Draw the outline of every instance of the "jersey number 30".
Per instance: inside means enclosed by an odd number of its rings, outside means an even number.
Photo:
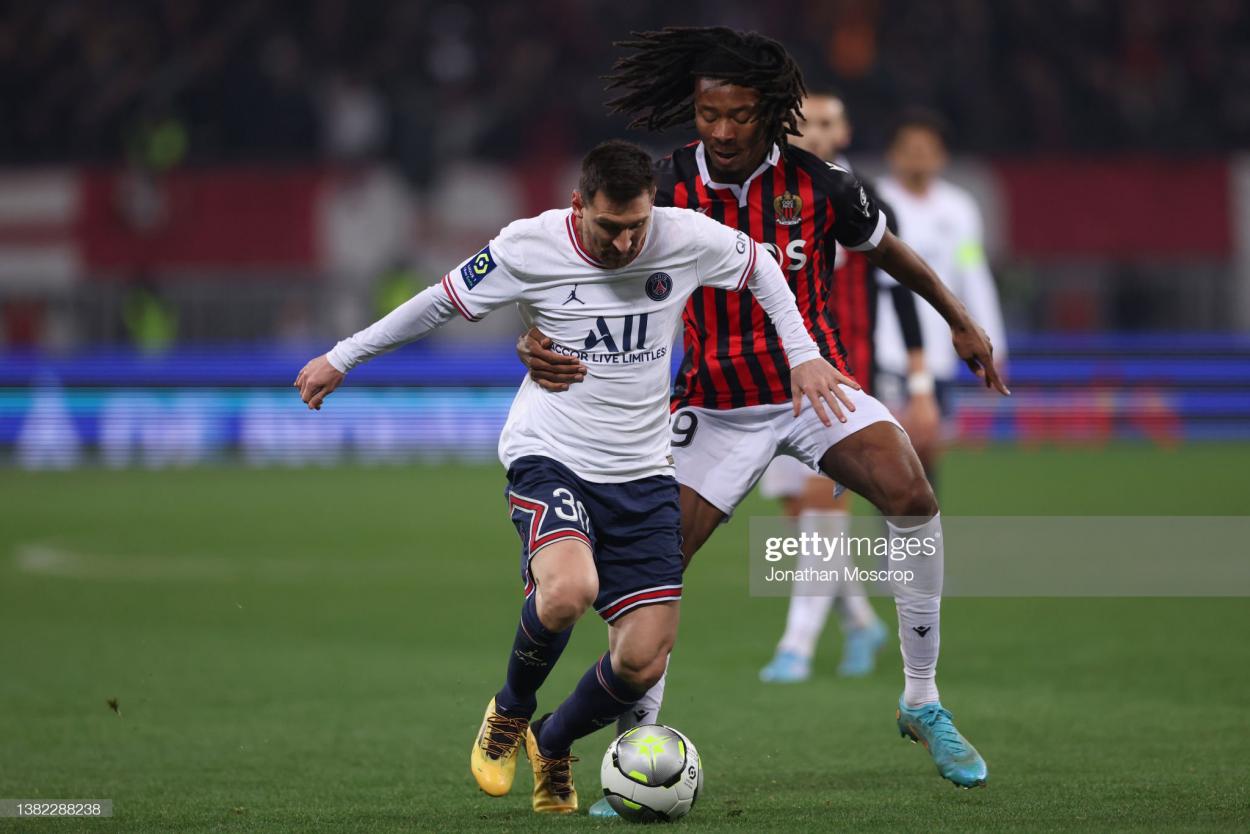
[[[553,498],[560,499],[561,503],[552,507],[554,514],[562,520],[579,524],[585,532],[590,533],[590,521],[588,513],[582,502],[577,500],[569,489],[562,487],[553,490]]]

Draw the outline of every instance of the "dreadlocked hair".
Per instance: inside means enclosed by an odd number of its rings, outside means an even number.
[[[785,145],[787,135],[799,135],[796,120],[806,90],[800,68],[779,42],[756,33],[743,33],[724,27],[667,27],[659,31],[632,33],[635,39],[613,44],[633,52],[617,60],[612,73],[604,78],[607,90],[621,91],[606,104],[612,112],[632,117],[628,127],[659,131],[692,123],[695,77],[707,77],[756,90],[760,98],[757,116],[772,142]]]

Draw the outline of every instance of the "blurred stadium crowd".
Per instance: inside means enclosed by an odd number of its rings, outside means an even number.
[[[185,465],[237,452],[256,463],[302,463],[329,447],[370,460],[490,456],[517,377],[515,313],[450,326],[429,340],[362,368],[332,414],[310,422],[287,386],[301,363],[427,286],[513,219],[567,203],[579,157],[595,142],[625,133],[623,121],[606,113],[602,80],[628,33],[684,23],[757,30],[781,40],[803,66],[810,89],[840,91],[855,125],[849,159],[862,176],[880,178],[891,126],[902,111],[918,106],[938,112],[951,127],[949,180],[971,192],[984,217],[983,237],[1009,334],[1012,399],[989,400],[966,378],[954,405],[956,435],[965,441],[1082,442],[1146,438],[1158,442],[1250,438],[1250,105],[1250,4],[1242,0],[795,0],[791,2],[543,0],[527,3],[382,0],[0,0],[0,465],[69,466],[96,454],[108,465]],[[694,138],[684,131],[632,137],[661,154]]]
[[[205,0],[12,0],[0,4],[0,161],[9,162],[115,161],[139,154],[149,162],[389,158],[415,182],[429,182],[433,166],[459,156],[511,161],[571,155],[621,128],[605,115],[599,76],[611,65],[610,43],[631,31],[668,23],[717,24],[756,29],[779,38],[800,58],[812,86],[842,90],[859,125],[858,149],[880,149],[891,117],[903,105],[926,104],[949,117],[960,150],[995,154],[1063,150],[1223,150],[1250,145],[1250,4],[1236,0],[1059,0],[1042,4],[1028,0],[842,0],[760,4],[690,3],[676,15],[664,0],[429,3],[387,0],[359,4],[346,0],[209,2]]]

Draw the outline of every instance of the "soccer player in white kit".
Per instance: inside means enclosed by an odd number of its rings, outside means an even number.
[[[988,334],[994,346],[996,362],[1006,363],[1007,343],[998,296],[983,248],[983,224],[978,205],[968,191],[940,177],[948,161],[943,120],[929,111],[917,110],[905,114],[895,125],[887,152],[890,175],[879,182],[879,191],[896,212],[903,239],[930,264]],[[890,406],[925,392],[934,392],[944,417],[949,411],[948,393],[961,363],[945,334],[947,327],[941,315],[928,303],[917,304],[927,364],[934,379],[927,386],[906,378],[907,358],[900,349],[898,317],[883,303],[877,329],[878,393]],[[937,487],[937,468],[943,445],[942,432],[912,433],[913,444],[931,482]],[[889,292],[896,282],[881,272],[882,294]]]
[[[539,812],[571,813],[579,807],[571,770],[571,743],[616,719],[661,678],[676,635],[682,580],[679,501],[670,446],[668,403],[672,339],[689,297],[704,286],[739,292],[748,287],[782,337],[790,369],[796,416],[803,396],[823,423],[831,423],[823,403],[842,419],[839,384],[856,385],[821,357],[776,262],[746,235],[687,209],[652,207],[656,188],[651,158],[640,147],[626,142],[606,142],[588,153],[571,207],[512,223],[479,252],[384,318],[305,365],[295,383],[308,406],[317,410],[350,370],[364,360],[421,337],[460,314],[472,322],[505,305],[517,304],[525,321],[547,332],[558,350],[576,356],[588,368],[585,380],[575,391],[554,395],[526,377],[513,403],[499,442],[499,457],[508,471],[507,503],[522,543],[521,574],[525,597],[502,688],[489,702],[471,752],[471,770],[481,790],[495,797],[510,791],[522,739],[534,774],[533,809]],[[609,624],[609,651],[590,667],[569,697],[536,722],[537,692],[565,648],[575,622],[591,607]]]

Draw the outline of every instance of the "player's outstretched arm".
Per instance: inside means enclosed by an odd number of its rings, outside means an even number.
[[[1005,395],[1010,394],[993,362],[993,346],[985,332],[970,315],[964,306],[942,282],[927,263],[900,239],[887,230],[877,246],[865,253],[870,261],[930,303],[945,319],[951,327],[953,344],[957,353],[970,369],[990,387]]]
[[[556,392],[567,391],[571,385],[583,381],[587,372],[586,367],[575,357],[562,354],[552,350],[552,340],[544,334],[537,327],[533,327],[518,338],[516,349],[519,359],[527,367],[530,376],[538,385],[546,390]]]
[[[312,410],[319,410],[326,397],[340,385],[348,371],[368,359],[420,338],[455,317],[456,307],[442,285],[434,285],[421,292],[369,327],[339,342],[326,354],[310,360],[300,372],[293,384],[298,390],[302,401]]]

